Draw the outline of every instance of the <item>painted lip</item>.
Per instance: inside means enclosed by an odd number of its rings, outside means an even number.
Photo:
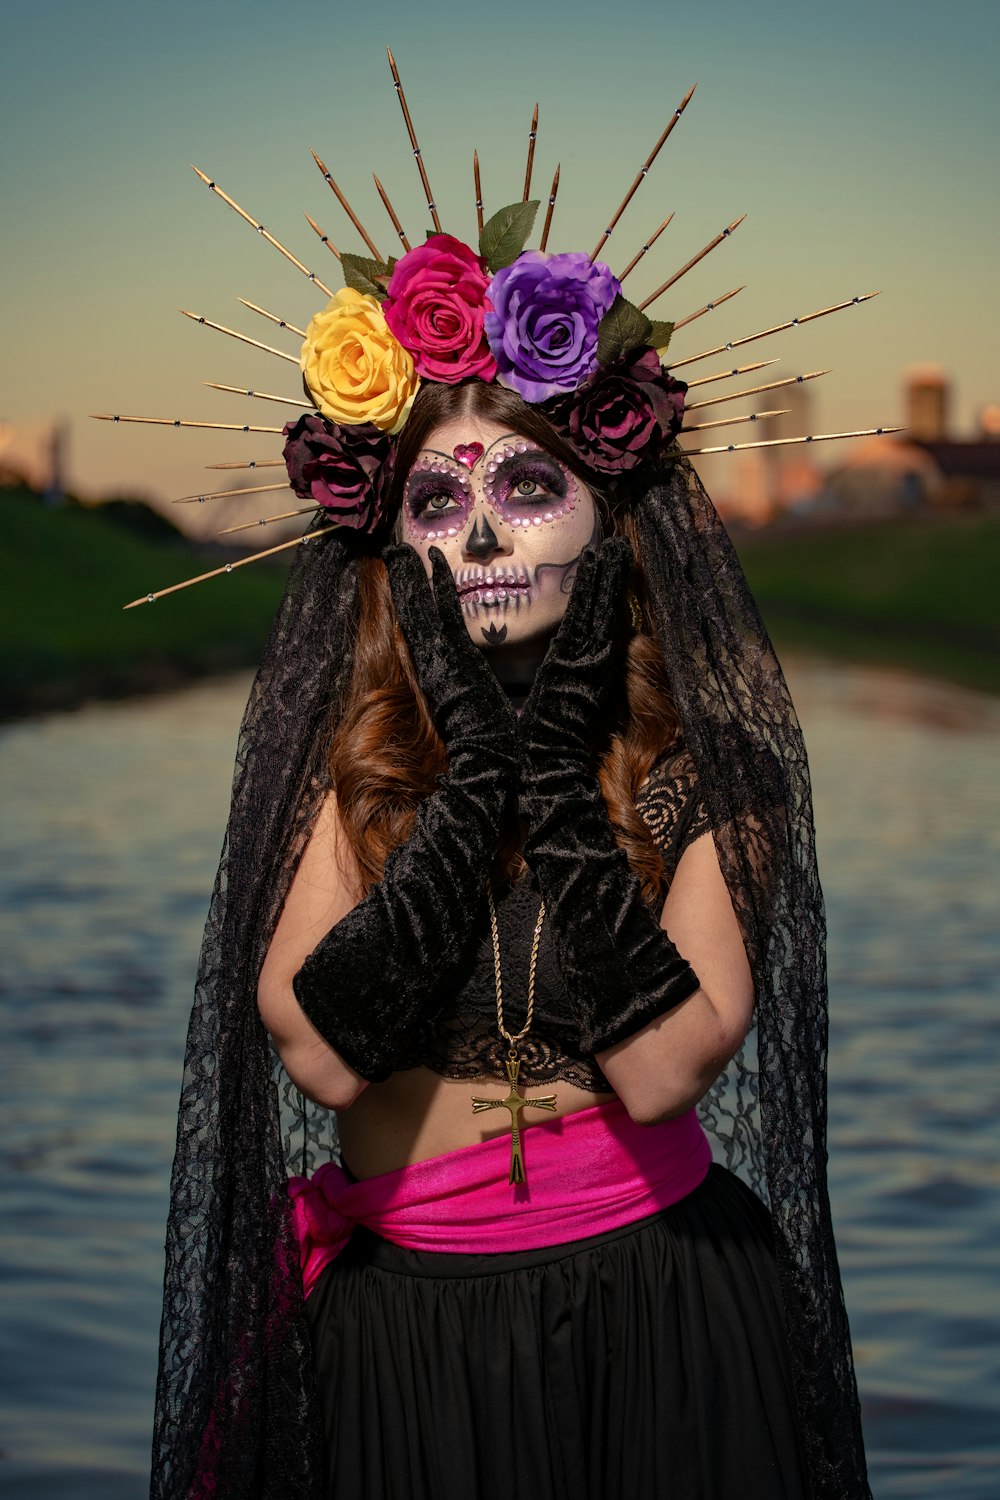
[[[492,603],[496,599],[510,597],[526,598],[530,594],[531,586],[528,570],[523,566],[512,566],[491,568],[467,567],[460,568],[454,576],[457,591],[463,602],[476,596],[476,602]]]

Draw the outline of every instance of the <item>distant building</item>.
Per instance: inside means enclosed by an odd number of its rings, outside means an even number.
[[[824,489],[824,477],[812,459],[812,451],[804,444],[789,444],[780,446],[751,448],[724,458],[727,468],[717,502],[721,514],[727,519],[752,526],[764,525],[781,512],[811,506]],[[733,442],[764,442],[807,435],[812,429],[812,400],[808,384],[795,384],[748,399],[747,405],[758,420],[733,430]],[[770,411],[782,414],[760,420],[761,414]],[[714,441],[725,441],[724,435]]]
[[[824,492],[824,508],[831,513],[874,519],[909,513],[940,504],[945,492],[945,479],[940,466],[924,446],[892,436],[876,436],[859,443],[841,465],[827,476]]]
[[[920,447],[937,465],[943,477],[944,484],[939,503],[944,507],[958,509],[1000,509],[1000,441],[995,437],[967,440],[945,440],[921,443]]]
[[[829,513],[878,518],[915,512],[925,508],[941,511],[1000,509],[1000,403],[987,404],[980,413],[980,435],[968,440],[950,436],[951,384],[944,372],[935,365],[922,365],[908,370],[904,377],[904,401],[909,429],[900,435],[871,438],[855,446],[849,456],[827,476],[820,507]]]
[[[906,416],[906,427],[911,438],[922,443],[932,443],[942,441],[949,431],[951,395],[950,383],[944,371],[936,365],[925,364],[908,369],[904,378]]]
[[[42,495],[48,504],[59,505],[65,503],[65,469],[68,444],[68,425],[65,421],[48,419],[32,422],[15,423],[0,421],[0,485],[25,485]]]

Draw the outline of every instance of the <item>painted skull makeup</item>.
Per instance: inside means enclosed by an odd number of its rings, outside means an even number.
[[[582,548],[601,534],[595,502],[586,486],[550,453],[531,440],[482,420],[459,416],[431,432],[403,487],[402,538],[418,551],[430,573],[430,547],[439,546],[450,565],[471,637],[482,647],[523,644],[549,635],[562,619]]]

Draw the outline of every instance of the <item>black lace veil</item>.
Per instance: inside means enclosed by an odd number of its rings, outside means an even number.
[[[276,1066],[256,1005],[256,982],[283,900],[327,786],[326,754],[350,668],[357,600],[357,552],[326,536],[300,549],[255,679],[239,738],[231,813],[208,918],[187,1045],[168,1226],[151,1494],[154,1500],[318,1497],[321,1493],[319,1436],[297,1252],[285,1185],[288,1171],[312,1170],[337,1146],[332,1117],[303,1101]],[[768,1199],[774,1219],[790,1349],[814,1500],[864,1500],[868,1495],[849,1337],[830,1222],[826,1183],[826,987],[823,904],[816,869],[807,763],[798,724],[778,665],[730,540],[690,466],[680,460],[633,481],[634,507],[658,634],[723,869],[745,937],[756,984],[756,1024],[744,1049],[704,1102],[702,1114],[720,1156]]]

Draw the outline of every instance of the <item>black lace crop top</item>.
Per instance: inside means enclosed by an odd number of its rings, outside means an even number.
[[[507,1044],[498,1034],[493,950],[485,899],[476,936],[475,958],[467,980],[443,1014],[417,1037],[409,1053],[396,1064],[399,1068],[425,1066],[445,1078],[469,1080],[484,1077],[503,1079]],[[519,1045],[523,1076],[534,1086],[561,1079],[593,1092],[608,1092],[608,1083],[593,1058],[581,1055],[576,1023],[560,975],[552,930],[543,926],[537,961],[534,1021],[528,1036]],[[696,772],[687,751],[675,748],[660,759],[637,797],[637,806],[662,856],[669,882],[685,848],[710,826],[696,793]],[[530,872],[496,900],[506,1026],[513,1034],[523,1025],[527,995],[529,961],[540,898],[536,877]]]

